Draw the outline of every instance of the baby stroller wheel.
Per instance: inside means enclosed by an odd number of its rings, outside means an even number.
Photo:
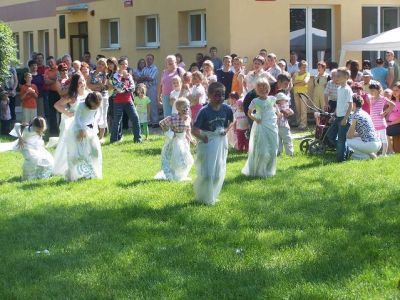
[[[304,153],[307,153],[309,151],[309,147],[313,140],[313,138],[304,138],[300,143],[299,148],[300,146],[300,151]]]
[[[326,148],[326,147],[320,140],[316,140],[310,144],[309,149],[309,153],[312,155],[321,155],[325,154]]]

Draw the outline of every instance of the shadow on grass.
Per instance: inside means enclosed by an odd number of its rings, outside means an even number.
[[[117,182],[116,185],[121,188],[129,188],[138,186],[142,185],[146,185],[157,182],[160,183],[160,182],[164,182],[168,183],[170,181],[162,181],[154,179],[145,179],[141,180],[135,180],[128,182]]]
[[[58,178],[57,180],[51,179],[41,179],[25,181],[20,182],[23,184],[20,188],[20,189],[25,190],[30,190],[40,188],[51,187],[57,187],[71,184],[72,183],[68,181],[63,178]],[[75,182],[82,182],[86,180],[87,179],[82,179]]]
[[[122,150],[122,152],[136,154],[134,155],[143,156],[160,156],[161,154],[162,148],[160,147],[156,147],[158,148],[150,148],[134,149]]]
[[[325,286],[345,286],[351,278],[374,266],[380,268],[383,262],[396,254],[400,240],[399,234],[400,220],[394,218],[398,211],[398,199],[394,196],[383,203],[363,202],[365,191],[351,190],[338,194],[344,188],[322,178],[324,193],[311,193],[307,190],[294,190],[299,186],[285,187],[273,185],[261,192],[237,192],[245,201],[219,204],[212,208],[185,202],[166,204],[160,207],[152,207],[145,203],[131,202],[122,207],[101,207],[87,204],[83,205],[54,207],[45,206],[35,210],[27,210],[0,220],[0,249],[2,265],[0,277],[8,286],[0,294],[5,298],[33,298],[28,295],[43,295],[47,298],[126,298],[137,295],[143,298],[230,298],[265,299],[298,297],[299,289],[313,283]],[[317,289],[314,295],[304,291],[305,298],[329,298],[333,296]],[[120,187],[126,187],[150,183],[154,180],[137,180]],[[35,255],[35,250],[50,249],[50,256]],[[230,181],[239,183],[250,178],[239,176]],[[237,249],[242,247],[243,251],[238,253]],[[265,232],[265,239],[259,236]],[[373,190],[372,185],[365,188]]]
[[[22,181],[22,177],[20,176],[16,176],[12,177],[8,179],[4,180],[0,180],[0,185],[2,185],[12,183],[18,183]]]

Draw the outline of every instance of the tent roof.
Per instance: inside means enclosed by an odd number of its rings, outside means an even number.
[[[373,51],[396,50],[400,50],[400,27],[393,29],[382,33],[345,43],[342,46],[342,51]]]

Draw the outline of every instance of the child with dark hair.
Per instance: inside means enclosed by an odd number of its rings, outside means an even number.
[[[65,178],[70,181],[75,181],[82,178],[90,179],[93,178],[102,178],[102,155],[100,142],[98,136],[98,128],[96,122],[96,116],[99,112],[99,108],[102,102],[102,95],[98,92],[90,92],[87,96],[84,102],[79,103],[74,119],[73,123],[66,133],[67,149],[67,155],[68,167]]]
[[[197,201],[206,204],[214,205],[218,201],[217,198],[222,188],[226,171],[226,162],[228,151],[228,144],[226,134],[233,120],[233,114],[231,109],[228,105],[224,104],[225,93],[225,89],[224,85],[218,82],[210,83],[208,90],[209,103],[201,109],[193,126],[192,133],[199,141],[197,148],[197,158],[196,162],[197,170],[197,177],[194,184],[195,195]]]
[[[41,117],[35,117],[32,121],[29,126],[25,126],[18,123],[15,124],[13,129],[10,134],[11,135],[18,138],[16,141],[8,143],[0,143],[0,152],[20,150],[24,158],[22,179],[26,180],[46,178],[52,176],[53,172],[54,161],[52,155],[46,150],[43,138],[44,133],[47,127],[45,119]]]
[[[385,62],[384,61],[382,58],[378,58],[377,60],[376,58],[376,67],[372,68],[371,71],[374,80],[379,81],[382,86],[383,90],[384,89],[388,88],[387,82],[387,78],[389,73],[387,68],[384,67]]]
[[[351,125],[347,134],[347,143],[350,149],[354,152],[351,158],[360,160],[369,158],[374,159],[377,157],[376,154],[380,149],[382,144],[372,122],[372,120],[368,113],[362,110],[363,99],[360,95],[354,94],[353,97],[353,108],[354,112],[352,118]]]

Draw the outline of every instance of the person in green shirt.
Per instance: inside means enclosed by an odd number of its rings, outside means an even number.
[[[150,113],[150,105],[151,101],[149,97],[147,96],[146,95],[146,85],[142,83],[138,84],[135,91],[136,95],[134,98],[134,102],[139,118],[142,133],[145,135],[145,139],[147,140],[149,134],[148,121],[148,117]]]

